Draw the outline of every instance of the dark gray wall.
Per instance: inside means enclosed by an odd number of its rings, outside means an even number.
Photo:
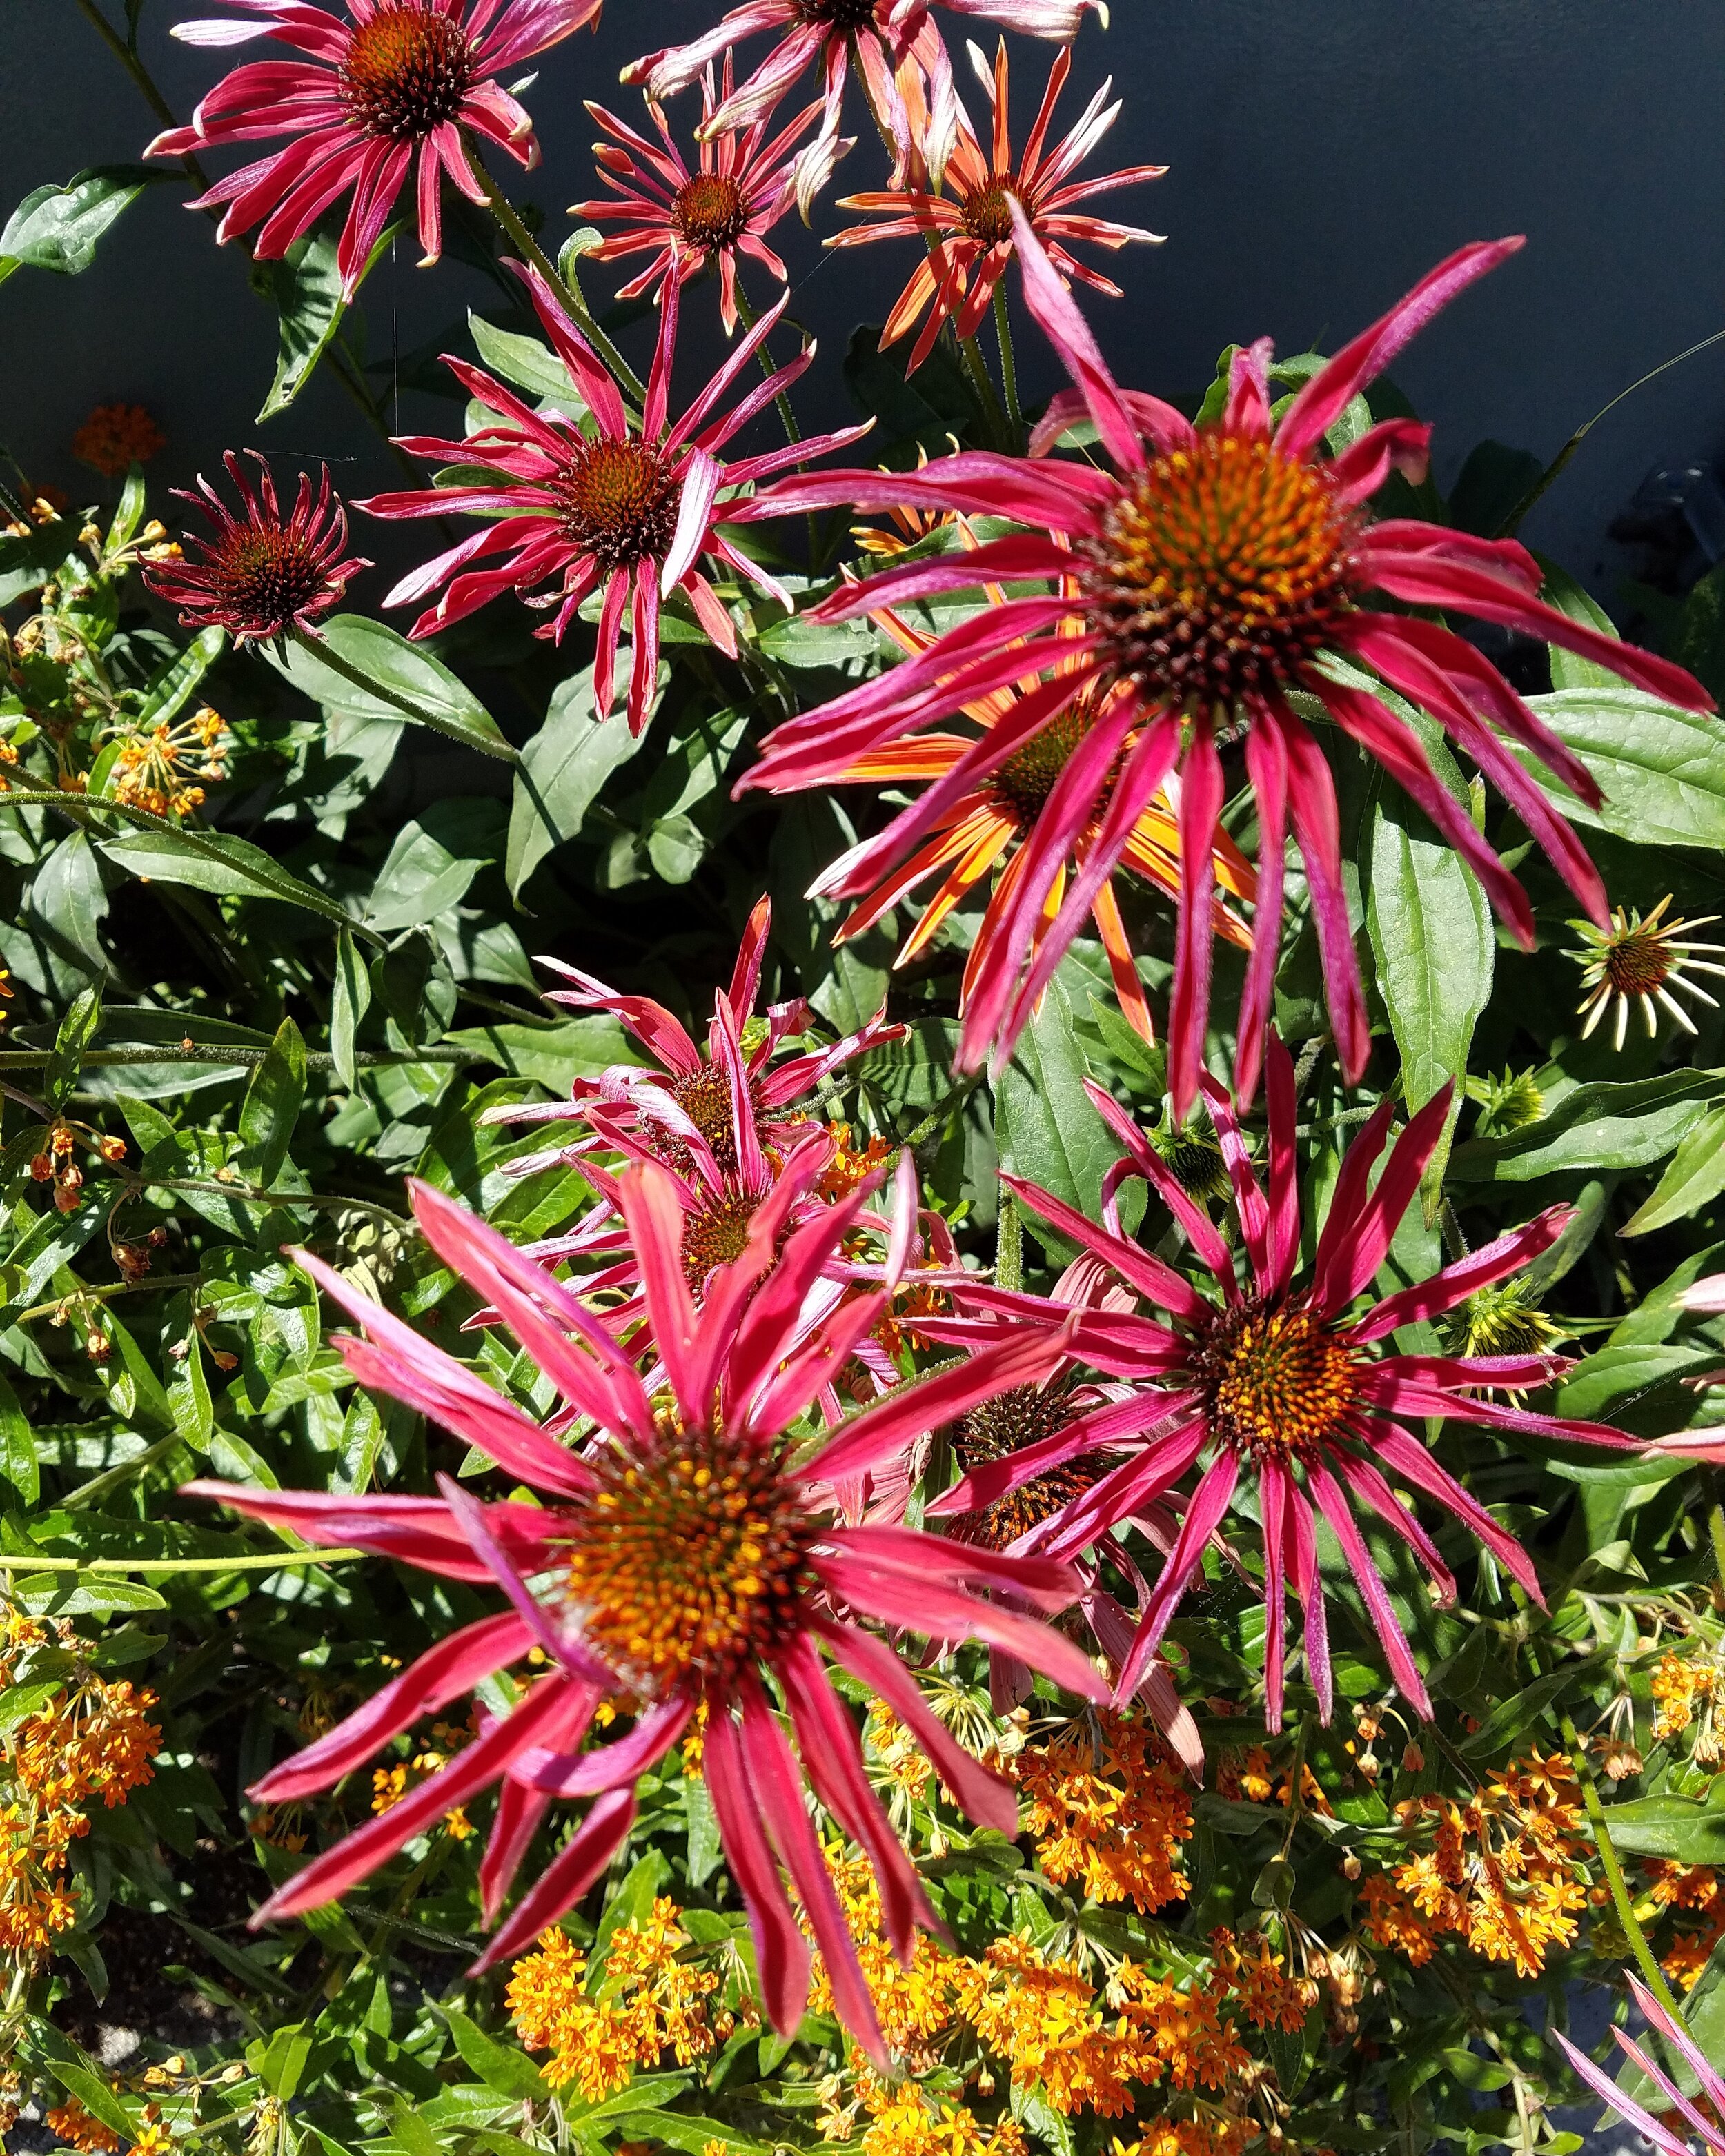
[[[1070,109],[1111,69],[1128,104],[1098,163],[1167,162],[1169,177],[1119,205],[1170,238],[1127,256],[1128,299],[1092,307],[1104,344],[1127,381],[1168,389],[1202,384],[1224,342],[1269,331],[1286,348],[1338,341],[1378,312],[1429,264],[1465,239],[1525,230],[1527,252],[1454,307],[1403,359],[1399,378],[1437,429],[1441,477],[1487,434],[1548,454],[1619,388],[1725,321],[1725,9],[1706,0],[1115,0],[1112,30],[1086,28]],[[36,476],[87,489],[67,444],[93,404],[121,397],[150,405],[172,441],[157,471],[178,481],[230,444],[259,444],[288,459],[329,453],[352,491],[383,482],[388,468],[337,390],[324,383],[264,430],[251,421],[272,371],[273,325],[246,287],[244,261],[165,187],[137,204],[84,277],[61,280],[25,271],[0,288],[0,436]],[[70,0],[0,0],[8,38],[0,97],[0,204],[86,164],[136,157],[154,122]],[[1621,565],[1604,541],[1606,525],[1656,459],[1711,455],[1725,442],[1725,346],[1643,392],[1606,421],[1537,516],[1527,535],[1608,590]],[[615,74],[638,50],[705,26],[721,0],[610,0],[602,27],[552,51],[529,96],[547,151],[543,170],[522,183],[560,235],[565,205],[593,191],[585,95],[633,108]],[[826,256],[792,223],[783,228],[799,284],[794,305],[836,357],[855,320],[880,316],[911,262],[903,246]],[[475,285],[465,271],[418,272],[406,240],[366,293],[373,348],[408,351],[458,316]],[[219,10],[219,0],[145,0],[147,57],[182,116],[224,63],[167,37],[174,19]],[[1046,49],[1015,40],[1020,106],[1039,89]],[[1020,337],[1029,394],[1055,385],[1053,359]],[[875,185],[879,152],[866,138],[843,170],[850,187]],[[424,426],[454,409],[404,398],[403,422]],[[824,397],[827,420],[846,417],[834,367]]]

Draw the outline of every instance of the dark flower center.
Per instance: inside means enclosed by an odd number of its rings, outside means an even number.
[[[1218,1312],[1198,1342],[1193,1366],[1207,1394],[1208,1423],[1215,1439],[1255,1461],[1310,1457],[1343,1430],[1355,1394],[1355,1363],[1350,1353],[1308,1308],[1267,1309],[1250,1301]]]
[[[466,33],[449,15],[411,0],[395,0],[353,29],[341,68],[341,95],[352,119],[370,134],[397,141],[418,141],[458,116],[473,76],[473,48]]]
[[[1155,459],[1142,474],[1125,483],[1106,518],[1103,536],[1086,547],[1091,564],[1082,575],[1092,620],[1113,643],[1115,669],[1176,702],[1230,707],[1240,696],[1286,685],[1321,648],[1352,602],[1353,518],[1319,472],[1281,454],[1273,444],[1207,429],[1191,448]]]
[[[964,198],[958,208],[963,226],[969,237],[986,248],[1011,241],[1013,234],[1009,203],[1017,191],[1010,178],[996,176]]]
[[[578,444],[565,468],[550,482],[558,498],[565,534],[608,569],[631,567],[644,557],[662,558],[670,547],[680,495],[680,485],[665,459],[644,441],[601,439]]]
[[[326,566],[318,550],[300,529],[256,522],[238,526],[214,545],[205,568],[214,600],[223,619],[236,634],[261,639],[275,637],[320,601],[326,589]]]
[[[806,1556],[819,1532],[778,1451],[753,1451],[717,1434],[682,1432],[665,1417],[651,1448],[639,1455],[614,1449],[590,1458],[599,1486],[578,1507],[562,1554],[562,1596],[583,1637],[637,1697],[660,1698],[687,1678],[721,1685],[789,1642],[799,1627],[803,1599],[814,1584]]]
[[[1152,1132],[1152,1143],[1183,1191],[1201,1203],[1226,1198],[1232,1188],[1220,1147],[1214,1137],[1194,1123],[1182,1128]]]
[[[1086,701],[1068,706],[1009,757],[985,783],[996,804],[1024,831],[1036,822],[1065,769],[1096,721],[1093,706]],[[1099,795],[1094,814],[1100,815],[1108,797],[1105,791]]]
[[[735,1172],[737,1163],[730,1085],[724,1071],[718,1065],[706,1061],[696,1071],[675,1078],[667,1089],[706,1140],[721,1171],[728,1173]],[[678,1145],[675,1149],[687,1159],[687,1148]]]
[[[703,1209],[686,1215],[681,1245],[682,1262],[691,1288],[699,1292],[715,1267],[734,1260],[742,1255],[747,1241],[750,1223],[759,1200],[740,1193],[722,1197]]]
[[[1673,968],[1673,955],[1657,932],[1639,925],[1615,934],[1599,957],[1605,980],[1614,993],[1627,998],[1651,994],[1664,985]]]
[[[737,243],[747,227],[748,210],[736,178],[725,174],[700,172],[680,186],[674,198],[673,221],[679,238],[691,249],[713,251]]]
[[[1073,1411],[1065,1389],[1024,1386],[1012,1389],[970,1411],[952,1430],[953,1453],[964,1472],[1009,1456],[1056,1434],[1072,1420]],[[949,1530],[955,1538],[996,1550],[1004,1550],[1032,1528],[1057,1513],[1107,1473],[1114,1463],[1104,1452],[1088,1451],[1017,1488],[984,1509],[954,1517]]]
[[[846,34],[875,26],[877,21],[877,0],[793,0],[793,14],[798,22]]]

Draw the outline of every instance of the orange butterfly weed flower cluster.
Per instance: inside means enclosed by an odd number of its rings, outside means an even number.
[[[87,2156],[113,2156],[122,2146],[121,2135],[91,2115],[77,2098],[69,2098],[67,2102],[46,2112],[44,2123],[61,2140]]]
[[[1435,1794],[1404,1801],[1396,1807],[1399,1825],[1409,1838],[1430,1836],[1430,1842],[1384,1879],[1363,1881],[1366,1937],[1375,1945],[1399,1948],[1416,1966],[1430,1958],[1437,1936],[1454,1933],[1488,1959],[1512,1963],[1522,1977],[1538,1975],[1551,1949],[1567,1946],[1576,1936],[1576,1914],[1587,1902],[1579,1784],[1566,1758],[1534,1753],[1506,1766],[1465,1805]]]
[[[1649,1895],[1658,1909],[1691,1912],[1702,1918],[1699,1927],[1679,1926],[1661,1964],[1666,1974],[1686,1992],[1692,1989],[1712,1957],[1714,1948],[1725,1935],[1725,1883],[1714,1869],[1706,1866],[1689,1866],[1661,1860],[1649,1860],[1642,1867],[1649,1880]]]
[[[1056,1883],[1081,1882],[1083,1893],[1100,1904],[1129,1900],[1143,1913],[1186,1896],[1190,1883],[1178,1868],[1182,1846],[1194,1833],[1189,1788],[1149,1726],[1106,1710],[1069,1726],[1045,1745],[1026,1747],[1009,1763],[1025,1800],[1023,1825],[1035,1838],[1041,1868]]]
[[[226,777],[226,723],[213,708],[204,706],[186,720],[162,722],[128,732],[120,737],[110,783],[114,798],[159,816],[184,818],[203,803],[206,792],[194,780],[219,781]]]
[[[591,1960],[561,1928],[544,1933],[535,1952],[516,1962],[505,1998],[523,2047],[552,2053],[542,2069],[548,2082],[560,2090],[573,2086],[588,2102],[598,2102],[628,2085],[638,2067],[654,2066],[666,2050],[684,2066],[710,2054],[730,2016],[707,2016],[707,2004],[721,1979],[685,1958],[693,1943],[679,1922],[682,1912],[670,1898],[659,1897],[648,1919],[623,1925],[613,1934],[593,1989]]]
[[[107,477],[116,477],[126,473],[133,463],[144,463],[153,458],[166,446],[167,438],[148,411],[141,405],[120,402],[96,408],[72,436],[71,449],[74,457]]]
[[[0,1952],[26,1969],[34,1967],[76,1921],[77,1906],[63,1878],[70,1843],[90,1831],[82,1805],[96,1794],[111,1809],[151,1777],[151,1760],[161,1744],[161,1729],[146,1719],[156,1695],[83,1670],[14,1728],[0,1773]],[[0,1691],[28,1680],[20,1669],[33,1648],[52,1645],[75,1651],[77,1636],[68,1624],[53,1626],[0,1604]]]

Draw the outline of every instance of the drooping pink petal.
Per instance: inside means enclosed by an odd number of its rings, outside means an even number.
[[[793,2035],[802,2019],[809,1993],[811,1954],[809,1944],[794,1919],[761,1822],[757,1800],[744,1763],[736,1724],[727,1707],[711,1714],[703,1740],[703,1774],[713,1804],[726,1862],[749,1920],[762,2001],[772,2025],[784,2035]]]
[[[528,1891],[467,1974],[475,1977],[518,1954],[578,1902],[601,1876],[626,1840],[634,1817],[636,1799],[633,1789],[609,1791],[594,1802],[578,1830]]]

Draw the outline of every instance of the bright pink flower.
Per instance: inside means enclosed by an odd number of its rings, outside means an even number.
[[[571,214],[598,224],[619,223],[624,228],[589,251],[586,259],[608,262],[647,252],[654,257],[646,268],[618,290],[619,300],[632,299],[658,287],[674,268],[683,284],[716,261],[721,281],[721,313],[727,334],[736,331],[740,254],[759,263],[783,285],[788,271],[764,237],[788,210],[793,196],[790,153],[821,110],[813,104],[769,140],[768,119],[703,137],[698,170],[691,171],[677,147],[661,106],[649,100],[649,110],[663,145],[655,145],[595,102],[586,109],[614,141],[595,145],[595,155],[613,191],[610,196],[572,206]],[[703,81],[703,114],[711,121],[717,105],[711,67]],[[732,61],[727,54],[723,83],[727,98],[732,86]]]
[[[1027,972],[1037,901],[1050,895],[1065,851],[1052,844],[973,999],[960,1053],[968,1068],[1014,1040],[1167,773],[1179,768],[1183,886],[1170,1023],[1170,1091],[1183,1120],[1197,1089],[1209,998],[1213,843],[1225,793],[1220,747],[1240,729],[1261,834],[1258,922],[1238,1025],[1238,1091],[1254,1096],[1273,988],[1288,823],[1303,858],[1341,1061],[1350,1081],[1362,1073],[1370,1042],[1343,885],[1337,795],[1327,762],[1288,692],[1308,693],[1415,799],[1474,870],[1520,941],[1531,945],[1533,918],[1526,896],[1434,773],[1415,733],[1373,692],[1379,680],[1425,710],[1497,786],[1595,920],[1607,918],[1601,881],[1574,832],[1511,751],[1523,747],[1584,802],[1601,798],[1593,777],[1471,644],[1435,619],[1374,603],[1468,613],[1588,656],[1637,686],[1689,709],[1712,709],[1707,692],[1680,668],[1579,624],[1538,600],[1542,572],[1524,548],[1407,519],[1373,520],[1367,505],[1393,469],[1424,472],[1429,429],[1403,418],[1384,421],[1332,456],[1325,439],[1345,408],[1445,301],[1522,244],[1518,239],[1463,248],[1330,361],[1271,420],[1266,340],[1236,352],[1225,413],[1200,429],[1157,398],[1118,390],[1083,319],[1015,203],[1011,206],[1027,300],[1081,387],[1056,402],[1031,446],[1042,453],[1087,414],[1114,469],[965,452],[906,475],[862,470],[788,481],[772,490],[778,509],[927,507],[1013,519],[1029,528],[980,549],[898,568],[842,589],[815,612],[827,620],[987,582],[1052,580],[1048,593],[978,611],[922,655],[778,728],[742,786],[792,790],[830,783],[860,756],[916,732],[995,689],[1060,669],[1022,708],[1053,728],[1091,681],[1125,690],[1071,747],[1051,799],[1074,835],[1103,810],[1101,833]],[[958,788],[975,783],[1009,747],[998,732],[850,860],[843,890],[858,895],[917,844]]]
[[[262,259],[280,257],[341,195],[352,196],[336,256],[345,296],[352,298],[404,185],[415,175],[418,229],[426,264],[441,255],[441,174],[476,203],[486,198],[470,167],[462,131],[484,136],[529,169],[539,161],[530,116],[496,79],[596,18],[603,0],[347,0],[347,22],[309,0],[224,0],[260,20],[202,19],[177,24],[172,34],[193,45],[227,48],[268,36],[306,57],[247,64],[225,77],[199,104],[190,125],[159,134],[145,155],[179,157],[242,141],[290,135],[289,146],[229,175],[188,206],[224,208],[220,240],[261,225],[253,252]]]
[[[589,1110],[603,1106],[608,1131],[627,1128],[644,1142],[648,1154],[676,1168],[699,1159],[716,1175],[737,1168],[739,1105],[747,1102],[750,1151],[788,1147],[811,1127],[801,1103],[833,1072],[878,1046],[903,1039],[908,1029],[886,1022],[886,1004],[860,1029],[829,1046],[774,1060],[783,1042],[806,1034],[814,1021],[808,1003],[799,997],[757,1012],[763,957],[771,927],[772,902],[764,896],[752,911],[727,990],[716,994],[705,1054],[674,1014],[649,997],[624,994],[558,959],[545,956],[538,961],[572,985],[548,993],[547,1001],[576,1010],[605,1012],[619,1020],[654,1060],[654,1066],[614,1065],[596,1080],[574,1077],[569,1101],[505,1106],[485,1111],[485,1123],[584,1126],[588,1134],[532,1159],[521,1173],[559,1162],[572,1164],[614,1141],[595,1137]]]
[[[145,561],[143,578],[153,593],[178,608],[184,625],[223,627],[239,642],[276,640],[295,628],[308,630],[341,601],[349,580],[370,563],[362,557],[342,557],[348,541],[346,514],[324,466],[315,500],[309,475],[301,473],[294,509],[284,517],[267,460],[258,451],[249,452],[259,468],[254,490],[237,455],[229,450],[223,460],[242,505],[237,516],[201,475],[196,492],[174,490],[205,516],[213,529],[211,538],[185,535],[186,556],[177,561]]]
[[[1695,2146],[1686,2137],[1691,2127],[1699,2136],[1702,2156],[1725,2156],[1725,2078],[1681,2022],[1676,2020],[1633,1973],[1628,1979],[1635,2005],[1648,2024],[1686,2066],[1697,2086],[1700,2102],[1685,2096],[1671,2076],[1651,2059],[1645,2049],[1619,2028],[1611,2030],[1616,2044],[1658,2097],[1661,2118],[1626,2097],[1621,2088],[1559,2031],[1553,2033],[1574,2069],[1625,2123],[1646,2140],[1659,2156],[1695,2156]],[[1711,2118],[1699,2105],[1709,2107]]]
[[[415,1216],[434,1250],[505,1322],[593,1433],[581,1453],[567,1450],[505,1398],[314,1258],[300,1261],[365,1331],[338,1344],[360,1382],[410,1404],[547,1496],[545,1506],[481,1502],[445,1476],[440,1499],[341,1496],[196,1484],[191,1489],[317,1542],[357,1544],[444,1576],[501,1587],[511,1608],[444,1639],[331,1732],[265,1778],[253,1794],[270,1802],[332,1786],[400,1732],[540,1647],[550,1667],[439,1773],[299,1871],[255,1915],[258,1924],[336,1899],[454,1804],[501,1785],[480,1881],[485,1921],[493,1922],[552,1797],[593,1797],[586,1817],[490,1940],[479,1969],[514,1955],[589,1888],[628,1835],[637,1782],[706,1708],[702,1766],[733,1881],[749,1912],[762,1996],[775,2027],[794,2030],[807,1999],[810,1952],[779,1874],[783,1866],[825,1958],[840,2015],[877,2061],[885,2056],[874,2010],[803,1800],[803,1781],[872,1861],[895,1947],[908,1960],[916,1927],[934,1922],[915,1871],[867,1782],[855,1726],[829,1681],[823,1649],[900,1716],[971,1815],[1009,1834],[1017,1816],[1012,1790],[953,1743],[896,1655],[862,1621],[1004,1645],[1082,1697],[1100,1690],[1089,1661],[1037,1616],[1069,1604],[1078,1585],[1070,1568],[1043,1558],[1013,1561],[898,1527],[837,1525],[820,1494],[833,1481],[860,1474],[992,1394],[1040,1378],[1066,1350],[1060,1332],[1041,1327],[875,1403],[800,1464],[794,1435],[827,1373],[886,1308],[891,1278],[792,1353],[803,1288],[854,1226],[865,1190],[774,1247],[763,1231],[694,1305],[680,1260],[678,1206],[665,1171],[649,1163],[619,1178],[620,1200],[639,1255],[666,1383],[655,1404],[630,1359],[587,1307],[486,1224],[424,1185],[413,1189]],[[639,1702],[630,1733],[603,1747],[580,1749],[601,1699],[620,1692]],[[908,1252],[916,1178],[906,1165],[896,1195],[893,1266]]]
[[[398,444],[418,458],[492,471],[495,480],[378,495],[359,506],[379,518],[442,518],[465,511],[487,519],[482,530],[403,579],[386,598],[387,605],[415,604],[444,585],[443,596],[416,620],[409,634],[422,638],[461,619],[506,590],[555,613],[536,634],[559,641],[588,593],[602,589],[594,678],[594,701],[602,716],[611,708],[624,607],[632,605],[633,657],[627,706],[632,732],[645,726],[657,676],[660,602],[681,589],[706,634],[730,657],[738,650],[732,620],[698,564],[703,554],[720,560],[793,610],[788,593],[737,547],[723,527],[754,516],[754,502],[719,497],[861,436],[860,426],[727,464],[716,454],[813,363],[814,345],[724,413],[718,408],[781,317],[785,300],[761,318],[675,425],[667,414],[679,313],[678,282],[667,284],[642,419],[629,413],[618,388],[536,268],[512,264],[526,281],[539,317],[593,419],[592,434],[557,413],[538,413],[480,368],[449,355],[444,362],[471,395],[500,418],[462,442],[410,435]]]
[[[843,100],[851,59],[855,58],[870,105],[896,142],[899,178],[912,151],[912,130],[897,77],[901,69],[913,69],[921,79],[930,116],[927,158],[937,179],[956,138],[960,113],[948,56],[929,12],[931,5],[1065,43],[1076,37],[1087,8],[1100,7],[1100,0],[745,0],[712,28],[687,44],[650,53],[624,70],[625,81],[644,83],[649,98],[660,100],[699,79],[706,67],[745,38],[767,30],[783,33],[778,45],[705,124],[713,132],[764,117],[814,63],[820,64],[825,85],[821,130],[796,161],[795,195],[805,220],[814,198],[830,177],[839,156]]]
[[[1056,54],[1038,116],[1018,165],[1014,165],[1009,116],[1009,74],[1006,45],[1001,41],[992,74],[974,45],[971,56],[991,101],[993,121],[990,149],[985,151],[962,116],[940,192],[929,192],[924,172],[919,187],[848,196],[838,207],[881,213],[886,221],[851,227],[825,241],[835,249],[901,238],[931,243],[888,317],[880,340],[883,350],[907,334],[927,309],[927,317],[911,353],[908,372],[921,367],[949,319],[961,339],[975,335],[1014,254],[1009,201],[1017,200],[1062,277],[1078,280],[1111,296],[1121,296],[1121,288],[1073,255],[1070,245],[1081,243],[1117,249],[1132,240],[1156,243],[1161,235],[1077,212],[1077,206],[1097,195],[1161,177],[1167,168],[1147,164],[1087,180],[1073,180],[1075,171],[1110,130],[1122,107],[1106,104],[1112,80],[1105,81],[1068,136],[1051,150],[1047,143],[1054,109],[1072,68],[1070,47]]]
[[[928,1508],[933,1516],[970,1512],[1101,1449],[1127,1455],[1014,1547],[1069,1557],[1169,1494],[1204,1462],[1119,1680],[1118,1697],[1129,1698],[1193,1579],[1244,1474],[1255,1477],[1265,1553],[1267,1726],[1280,1727],[1283,1700],[1285,1585],[1305,1611],[1307,1672],[1326,1720],[1333,1704],[1327,1638],[1314,1529],[1315,1512],[1327,1521],[1358,1584],[1399,1687],[1421,1714],[1431,1712],[1425,1686],[1353,1513],[1360,1504],[1411,1550],[1447,1603],[1455,1581],[1429,1535],[1399,1500],[1386,1475],[1428,1495],[1473,1533],[1536,1602],[1538,1577],[1526,1552],[1401,1422],[1445,1419],[1527,1437],[1632,1448],[1635,1441],[1605,1426],[1544,1415],[1484,1396],[1543,1384],[1567,1366],[1538,1353],[1485,1358],[1378,1353],[1376,1343],[1517,1270],[1553,1244],[1572,1214],[1558,1205],[1420,1284],[1381,1298],[1358,1319],[1348,1313],[1371,1286],[1445,1127],[1448,1087],[1409,1122],[1373,1187],[1396,1104],[1382,1102],[1343,1159],[1308,1282],[1293,1284],[1300,1246],[1292,1065],[1277,1035],[1267,1034],[1268,1196],[1256,1180],[1229,1094],[1206,1074],[1200,1085],[1229,1171],[1249,1282],[1236,1279],[1235,1252],[1122,1110],[1094,1082],[1086,1090],[1128,1151],[1105,1178],[1100,1228],[1034,1184],[1003,1178],[1031,1209],[1113,1271],[1167,1318],[1086,1311],[1070,1322],[1072,1353],[1135,1389],[1038,1442],[972,1471]],[[1218,1303],[1121,1232],[1117,1193],[1133,1176],[1157,1189],[1221,1291]],[[967,1299],[1010,1326],[1048,1322],[1048,1306],[1035,1299],[977,1286]]]

